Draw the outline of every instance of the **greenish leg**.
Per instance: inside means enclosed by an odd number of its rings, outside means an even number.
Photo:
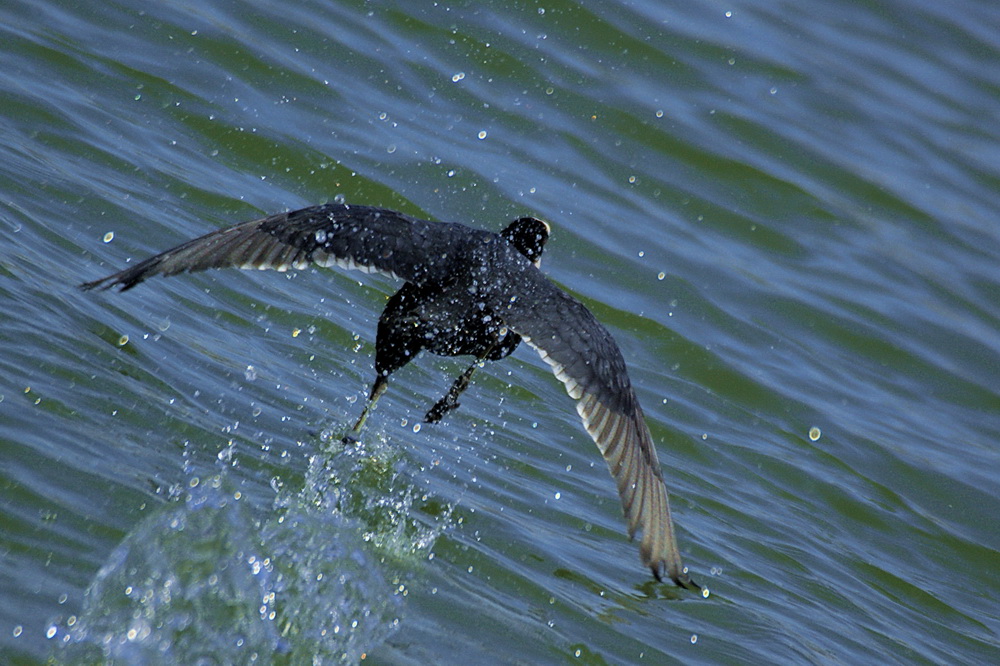
[[[360,416],[350,432],[344,438],[344,442],[357,441],[357,437],[362,429],[370,414],[375,407],[378,400],[388,387],[388,378],[380,374],[374,383],[367,402]]]

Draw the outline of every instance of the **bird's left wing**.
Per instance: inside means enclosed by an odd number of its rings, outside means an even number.
[[[285,271],[291,268],[301,269],[310,265],[331,266],[386,274],[419,284],[432,280],[443,280],[446,275],[447,261],[438,261],[457,229],[472,231],[461,225],[429,222],[386,209],[332,203],[274,215],[212,232],[147,259],[129,268],[101,279],[79,285],[84,289],[106,289],[117,286],[123,291],[155,275],[166,276],[223,267]]]

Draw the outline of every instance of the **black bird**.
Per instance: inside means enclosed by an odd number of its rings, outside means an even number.
[[[406,282],[390,299],[378,322],[376,345],[376,377],[368,401],[353,430],[356,435],[387,384],[389,375],[413,359],[422,350],[445,356],[470,355],[477,359],[425,417],[432,423],[455,407],[475,368],[484,361],[505,358],[523,340],[540,354],[577,403],[577,412],[600,450],[617,485],[631,538],[641,529],[640,556],[657,580],[668,577],[679,586],[699,591],[683,566],[677,547],[666,489],[655,448],[617,343],[585,306],[550,282],[537,267],[550,230],[547,224],[529,216],[514,221],[498,234],[455,223],[433,223],[381,208],[332,203],[274,215],[206,234],[107,277],[80,285],[81,289],[131,288],[150,277],[226,267],[285,270],[310,266],[332,266],[387,274]]]

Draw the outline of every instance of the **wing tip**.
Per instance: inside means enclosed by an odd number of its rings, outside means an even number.
[[[77,288],[83,291],[105,291],[111,289],[120,283],[114,278],[117,276],[109,276],[96,280],[82,283],[77,285]],[[123,286],[120,290],[127,288]]]
[[[650,569],[658,582],[665,582],[665,577],[670,579],[677,586],[692,591],[700,593],[707,598],[707,588],[704,588],[693,580],[689,574],[687,567],[668,567],[664,560],[660,560],[649,564]]]
[[[127,269],[127,270],[113,274],[97,280],[81,283],[76,287],[82,291],[106,291],[117,287],[119,292],[123,292],[130,289],[146,279],[147,276],[145,272],[134,273],[134,269]]]

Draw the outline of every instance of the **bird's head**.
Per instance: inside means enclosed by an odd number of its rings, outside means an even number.
[[[547,223],[534,217],[522,217],[510,223],[499,235],[508,240],[518,251],[538,267],[540,266],[541,255],[545,244],[548,239],[551,229]]]

